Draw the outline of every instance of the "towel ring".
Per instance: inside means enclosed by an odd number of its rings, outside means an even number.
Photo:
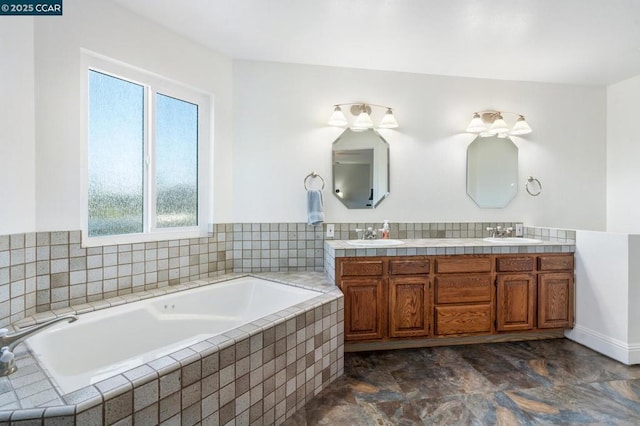
[[[307,175],[304,179],[304,186],[306,190],[307,190],[311,189],[307,186],[307,182],[311,177],[311,179],[318,178],[321,180],[322,184],[321,190],[323,190],[325,187],[325,182],[323,178],[318,174],[314,171]]]
[[[529,176],[525,185],[525,188],[528,193],[532,196],[539,196],[542,191],[542,186],[541,182],[537,179],[532,177],[533,176]],[[531,190],[529,186],[530,184],[534,184],[537,186],[537,190],[535,189]]]

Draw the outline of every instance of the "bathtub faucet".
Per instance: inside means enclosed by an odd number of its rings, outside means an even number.
[[[74,322],[79,318],[75,315],[71,314],[69,315],[65,315],[23,330],[18,331],[12,334],[8,334],[8,329],[4,328],[0,329],[0,376],[6,376],[13,373],[17,370],[14,359],[15,357],[13,351],[15,347],[27,338],[43,329],[48,327],[58,322],[63,321]]]

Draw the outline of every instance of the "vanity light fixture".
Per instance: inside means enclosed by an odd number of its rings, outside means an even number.
[[[523,115],[511,112],[490,110],[484,111],[474,112],[473,117],[466,130],[469,133],[475,133],[482,137],[496,136],[501,137],[505,137],[509,135],[524,135],[532,132],[531,128],[526,121]],[[504,119],[502,114],[511,114],[518,117],[514,126],[510,128]]]
[[[328,124],[332,126],[337,126],[339,127],[346,126],[348,123],[344,114],[340,106],[336,104],[334,111],[329,120]]]
[[[524,117],[524,116],[520,115],[510,133],[510,134],[515,135],[521,135],[531,133],[532,131],[531,127],[529,126]]]
[[[334,105],[334,110],[328,122],[331,126],[343,127],[349,125],[349,123],[341,107],[346,106],[350,106],[349,111],[352,116],[356,117],[350,127],[354,131],[362,131],[375,128],[381,128],[390,129],[399,127],[398,123],[395,118],[391,107],[376,104],[356,103],[342,103]],[[384,108],[386,111],[378,126],[375,125],[371,117],[372,107]]]

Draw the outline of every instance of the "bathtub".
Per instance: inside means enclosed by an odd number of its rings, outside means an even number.
[[[79,320],[73,323],[60,323],[28,339],[26,343],[40,364],[54,382],[60,394],[67,394],[194,344],[318,296],[320,292],[278,283],[255,277],[248,276],[154,298],[144,300],[80,315]]]

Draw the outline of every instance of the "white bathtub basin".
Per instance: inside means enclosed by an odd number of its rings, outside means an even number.
[[[26,342],[43,368],[47,371],[63,394],[100,381],[183,348],[317,296],[319,292],[277,283],[253,277],[244,277],[228,281],[80,315],[79,320],[73,323],[61,323],[29,338]]]
[[[360,247],[377,248],[393,246],[403,245],[405,241],[393,239],[375,239],[373,240],[348,240],[347,243],[354,246]]]
[[[539,244],[543,242],[542,240],[529,238],[517,237],[488,237],[483,239],[484,241],[497,244],[520,245]]]

